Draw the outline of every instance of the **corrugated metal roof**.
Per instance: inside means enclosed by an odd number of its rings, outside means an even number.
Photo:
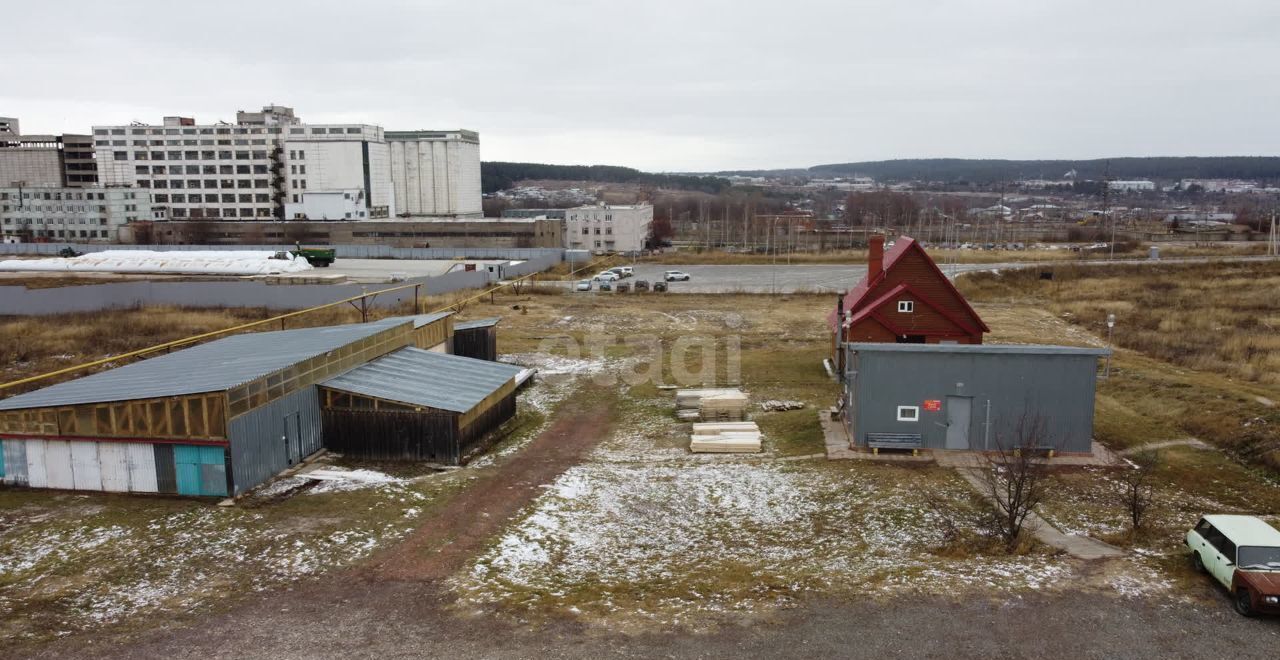
[[[406,347],[322,383],[327,388],[413,405],[458,412],[467,412],[524,369],[516,366]]]
[[[185,395],[225,390],[349,344],[407,321],[399,319],[385,319],[377,322],[235,335],[165,355],[151,358],[0,401],[0,410],[8,410]]]
[[[1046,345],[959,344],[910,344],[888,343],[845,343],[846,348],[854,351],[867,353],[878,352],[954,353],[995,354],[1073,355],[1105,356],[1110,353],[1108,349]]]
[[[383,321],[391,320],[412,321],[415,329],[419,328],[449,316],[455,312],[449,311],[428,314],[401,316],[383,319]]]
[[[494,326],[502,320],[501,317],[494,317],[490,318],[458,322],[454,323],[454,331],[473,329]]]

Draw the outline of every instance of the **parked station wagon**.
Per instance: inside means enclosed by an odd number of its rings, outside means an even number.
[[[1280,614],[1280,532],[1258,517],[1239,515],[1209,515],[1202,518],[1193,530],[1187,533],[1185,543],[1191,549],[1193,563],[1198,571],[1209,573],[1230,592],[1236,611],[1246,617],[1261,613]]]

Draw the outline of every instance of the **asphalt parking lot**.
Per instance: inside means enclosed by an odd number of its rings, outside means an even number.
[[[748,265],[654,265],[638,264],[634,266],[635,275],[625,281],[633,285],[636,280],[661,281],[666,271],[677,270],[690,274],[690,281],[669,282],[670,293],[721,293],[732,292],[757,293],[838,292],[851,288],[866,272],[865,265]],[[953,267],[957,273],[1001,268],[1007,264],[962,264]],[[951,274],[953,266],[947,266],[943,271]]]

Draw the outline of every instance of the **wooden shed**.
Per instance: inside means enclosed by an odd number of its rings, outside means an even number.
[[[454,335],[453,354],[482,360],[497,361],[497,324],[501,321],[500,317],[458,322],[453,325]]]
[[[386,460],[426,460],[449,464],[461,464],[488,433],[515,415],[516,378],[522,367],[406,347],[321,384],[325,447],[347,455]]]

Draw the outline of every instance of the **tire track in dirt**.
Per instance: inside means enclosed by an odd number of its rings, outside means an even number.
[[[613,423],[612,406],[570,402],[556,417],[555,421],[527,446],[497,469],[481,476],[434,514],[404,540],[371,558],[361,569],[364,576],[374,580],[441,580],[461,569],[493,536],[561,474],[576,464],[609,433]]]

